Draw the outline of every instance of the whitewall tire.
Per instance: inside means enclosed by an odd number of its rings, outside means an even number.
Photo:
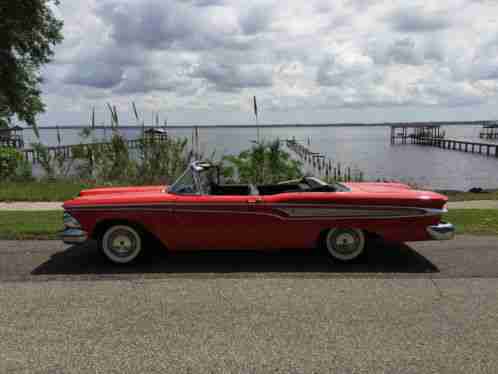
[[[350,262],[360,257],[364,253],[365,247],[365,235],[362,230],[353,228],[333,228],[328,231],[325,240],[325,247],[330,257],[336,261],[345,262]]]
[[[136,259],[143,249],[143,241],[141,236],[135,228],[127,225],[115,225],[108,228],[101,237],[100,247],[104,255],[112,262],[118,264],[127,264]]]

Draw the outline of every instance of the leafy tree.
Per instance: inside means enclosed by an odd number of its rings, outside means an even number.
[[[51,61],[54,46],[62,41],[61,31],[63,22],[57,19],[51,9],[50,2],[58,6],[59,0],[0,0],[0,127],[5,126],[14,115],[20,120],[36,128],[36,115],[44,111],[39,85],[42,81],[39,70],[42,65]]]

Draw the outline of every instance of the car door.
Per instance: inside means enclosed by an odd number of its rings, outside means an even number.
[[[175,229],[176,245],[178,249],[187,250],[220,249],[242,249],[251,247],[251,222],[252,222],[249,204],[253,204],[257,200],[252,196],[224,196],[202,195],[178,195],[177,199],[173,208],[173,213],[176,222]]]

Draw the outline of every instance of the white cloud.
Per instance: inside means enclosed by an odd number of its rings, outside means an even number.
[[[498,80],[498,23],[493,14],[498,14],[498,3],[493,1],[451,0],[428,3],[424,1],[386,2],[367,0],[349,0],[334,2],[321,0],[293,1],[259,0],[251,3],[232,0],[84,0],[75,2],[62,2],[58,10],[65,23],[64,29],[65,41],[57,48],[55,61],[43,70],[46,81],[43,88],[49,111],[42,118],[46,123],[71,116],[86,120],[88,108],[110,101],[123,106],[133,100],[147,110],[160,110],[165,104],[170,112],[198,121],[225,122],[228,115],[230,120],[245,121],[250,117],[249,98],[257,94],[262,109],[267,108],[267,118],[289,123],[298,115],[330,122],[330,117],[320,117],[326,108],[334,108],[334,121],[362,118],[360,109],[379,108],[386,121],[403,107],[411,108],[407,116],[419,105],[429,115],[442,107],[457,111],[464,106],[474,108],[473,117],[479,117],[477,112],[488,105],[487,114],[497,100]]]

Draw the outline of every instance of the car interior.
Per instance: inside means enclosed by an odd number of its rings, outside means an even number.
[[[168,192],[179,194],[197,194],[230,196],[269,195],[273,195],[282,193],[303,192],[342,192],[351,191],[348,187],[339,183],[328,184],[321,180],[314,177],[305,177],[298,179],[272,184],[263,184],[259,185],[247,184],[220,184],[220,173],[218,168],[212,166],[208,163],[196,163],[193,170],[186,171],[173,185]]]
[[[305,177],[300,180],[275,184],[254,185],[252,184],[224,184],[210,183],[209,194],[214,195],[272,195],[281,193],[300,192],[336,192],[346,190],[337,185],[330,185],[313,178]]]

